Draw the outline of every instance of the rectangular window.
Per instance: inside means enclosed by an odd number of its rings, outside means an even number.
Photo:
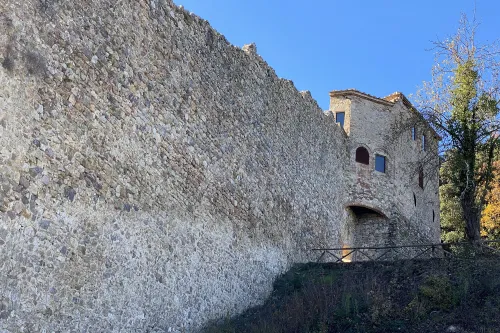
[[[411,130],[412,140],[413,140],[415,141],[417,137],[416,134],[416,128],[414,127],[413,126]]]
[[[337,112],[336,115],[336,123],[340,124],[341,127],[344,128],[344,123],[345,113],[343,112]]]
[[[385,156],[380,155],[376,155],[375,158],[375,170],[380,172],[385,173],[386,171],[386,160]]]
[[[426,139],[425,135],[422,135],[422,150],[425,151],[426,149]]]

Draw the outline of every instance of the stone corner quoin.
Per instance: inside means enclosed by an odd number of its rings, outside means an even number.
[[[280,79],[259,55],[254,43],[237,49],[204,20],[167,1],[9,1],[0,2],[0,264],[0,332],[42,331],[91,332],[158,331],[196,331],[207,321],[240,312],[263,301],[269,295],[274,278],[295,263],[316,259],[310,248],[373,245],[390,245],[437,242],[439,238],[439,213],[437,169],[427,162],[437,158],[437,140],[428,126],[415,120],[403,94],[379,98],[352,90],[331,92],[330,110],[323,112],[308,92],[298,92],[291,81]],[[395,125],[408,123],[420,133],[414,141],[411,129]]]

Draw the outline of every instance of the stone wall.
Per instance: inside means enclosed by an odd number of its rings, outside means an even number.
[[[273,279],[293,263],[311,260],[310,247],[339,245],[344,209],[340,203],[345,189],[346,138],[330,116],[324,115],[308,92],[298,93],[291,81],[280,79],[250,46],[244,51],[232,46],[205,21],[166,1],[71,1],[7,0],[0,3],[0,241],[0,332],[135,332],[194,330],[208,320],[236,313],[263,300],[270,292]]]
[[[274,278],[295,263],[315,259],[311,248],[340,246],[368,235],[367,229],[358,232],[346,204],[364,187],[357,181],[359,174],[372,175],[353,162],[353,141],[335,123],[331,112],[323,113],[308,92],[298,92],[291,81],[280,79],[250,45],[240,49],[233,46],[202,19],[165,0],[139,1],[5,0],[0,5],[0,195],[0,332],[130,332],[195,331],[208,320],[234,314],[267,298]],[[419,226],[420,216],[398,198],[411,198],[403,182],[385,183],[380,177],[381,190],[366,193],[366,198],[397,209],[390,216],[405,216],[373,229],[378,235],[396,234],[409,239],[431,239],[440,233],[430,223]],[[416,194],[423,203],[436,204],[424,191]],[[359,106],[358,102],[345,101],[345,106]]]

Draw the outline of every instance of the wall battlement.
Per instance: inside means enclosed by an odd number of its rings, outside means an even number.
[[[298,92],[291,81],[280,79],[264,60],[249,48],[245,51],[231,45],[204,20],[174,5],[171,1],[68,1],[8,0],[0,3],[0,196],[0,275],[5,277],[0,283],[0,331],[13,332],[43,331],[86,332],[167,331],[196,330],[208,320],[235,313],[262,301],[270,292],[273,279],[294,263],[312,260],[310,248],[355,242],[355,222],[345,204],[355,189],[351,140],[336,123],[331,113],[324,114],[308,92]],[[403,204],[397,205],[409,222],[400,228],[423,239],[438,237],[434,230],[416,227],[421,220]],[[402,195],[403,184],[391,194]]]

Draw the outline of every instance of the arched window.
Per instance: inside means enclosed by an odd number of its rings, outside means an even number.
[[[369,154],[367,149],[363,147],[358,147],[356,150],[356,152],[355,161],[362,164],[368,165],[369,163]]]

